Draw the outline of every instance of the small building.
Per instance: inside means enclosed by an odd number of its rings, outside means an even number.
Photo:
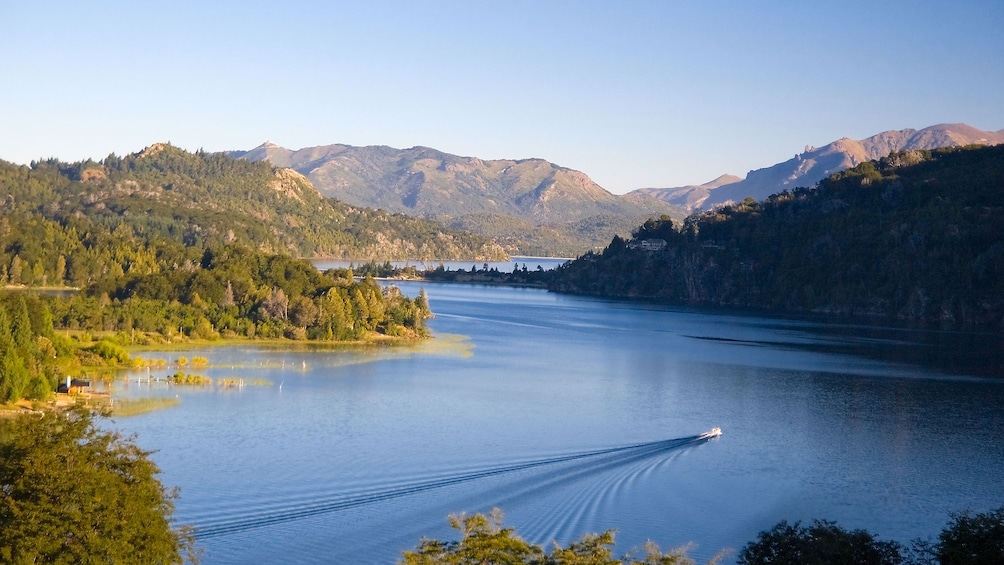
[[[640,249],[644,251],[659,251],[663,249],[668,245],[666,241],[662,239],[645,239],[641,240],[633,240],[628,243],[628,248],[633,249]]]
[[[92,383],[86,380],[76,379],[67,376],[65,382],[60,384],[57,388],[57,393],[76,394],[87,392]]]

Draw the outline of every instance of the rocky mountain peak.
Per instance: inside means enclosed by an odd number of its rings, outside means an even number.
[[[810,187],[831,174],[856,166],[865,161],[883,158],[896,151],[970,145],[974,144],[993,145],[1004,143],[1003,132],[984,131],[965,124],[939,124],[919,130],[911,129],[885,131],[861,140],[856,140],[845,137],[819,148],[806,147],[806,151],[787,161],[768,167],[751,171],[744,180],[710,190],[707,197],[696,206],[705,209],[731,201],[740,201],[749,196],[761,200],[772,194],[800,187]]]

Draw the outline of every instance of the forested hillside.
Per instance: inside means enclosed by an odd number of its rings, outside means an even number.
[[[430,315],[424,297],[408,299],[395,288],[381,288],[370,278],[358,282],[350,271],[319,272],[309,260],[291,255],[347,253],[370,249],[393,258],[392,248],[433,258],[445,250],[471,250],[463,245],[479,240],[437,230],[432,224],[325,201],[299,173],[213,154],[188,153],[169,146],[155,146],[140,154],[66,165],[54,160],[23,167],[0,162],[0,288],[0,348],[0,403],[26,398],[43,399],[54,393],[58,378],[83,374],[88,366],[125,363],[129,358],[121,346],[233,337],[333,341],[425,336],[424,320]],[[49,287],[43,294],[32,291],[36,287]]]
[[[608,296],[653,299],[672,303],[722,305],[785,311],[825,312],[886,317],[966,327],[983,326],[1004,327],[1004,146],[903,151],[880,160],[866,162],[821,181],[817,188],[786,191],[759,202],[752,199],[689,217],[680,230],[667,218],[642,225],[631,240],[615,238],[601,254],[587,254],[557,271],[553,290]]]
[[[0,242],[11,260],[0,267],[0,281],[13,289],[0,293],[0,403],[22,398],[43,399],[53,394],[59,376],[79,374],[86,365],[126,362],[128,357],[120,346],[233,337],[331,341],[358,340],[376,336],[424,337],[424,320],[431,315],[424,296],[410,300],[393,287],[381,288],[370,278],[357,282],[350,271],[319,272],[309,261],[280,254],[268,254],[235,244],[197,246],[150,236],[139,236],[130,225],[120,224],[112,231],[85,218],[71,217],[65,225],[27,212],[0,217]],[[21,289],[44,285],[62,286],[67,283],[83,287],[80,292],[54,292],[40,295]],[[77,340],[55,333],[54,329],[78,331]],[[91,335],[105,335],[105,339],[92,344]]]
[[[281,252],[301,257],[319,256],[355,259],[503,259],[506,255],[500,246],[484,238],[446,228],[435,223],[374,210],[359,209],[322,198],[306,178],[289,169],[277,169],[267,164],[235,159],[219,153],[190,153],[165,144],[157,144],[139,153],[124,157],[110,156],[100,162],[65,163],[55,160],[32,163],[31,168],[0,162],[0,191],[3,215],[30,213],[66,225],[82,217],[113,232],[124,225],[140,236],[155,236],[192,246],[238,244],[270,253]],[[34,260],[22,254],[21,260]]]
[[[65,225],[27,213],[4,216],[0,221],[3,249],[14,257],[0,269],[0,277],[10,290],[0,291],[0,404],[21,398],[44,399],[52,394],[60,377],[81,374],[88,366],[125,363],[129,358],[121,346],[237,337],[329,341],[360,340],[383,336],[420,337],[425,335],[424,321],[430,315],[424,295],[410,300],[393,287],[381,288],[370,278],[356,282],[351,271],[319,272],[309,261],[280,254],[268,254],[235,244],[198,246],[137,234],[125,223],[112,230],[75,217]],[[66,283],[82,286],[79,292],[62,289],[36,295],[29,287]],[[73,338],[53,329],[74,331]]]
[[[613,234],[630,234],[637,225],[650,216],[629,217],[613,215],[601,215],[559,225],[536,225],[519,217],[487,213],[466,215],[450,222],[449,226],[456,229],[481,235],[498,243],[511,252],[533,257],[574,257],[590,249],[600,249],[609,241]]]

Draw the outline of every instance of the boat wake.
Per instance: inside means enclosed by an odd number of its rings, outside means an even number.
[[[299,503],[293,506],[275,508],[235,519],[207,522],[193,526],[196,539],[207,539],[342,511],[456,485],[523,471],[559,466],[564,463],[579,463],[573,467],[557,472],[542,482],[538,476],[534,481],[540,489],[559,482],[573,481],[588,473],[626,465],[675,450],[703,443],[721,435],[720,429],[716,428],[709,432],[692,436],[596,450],[516,463],[426,480],[370,491],[336,495],[306,504]]]

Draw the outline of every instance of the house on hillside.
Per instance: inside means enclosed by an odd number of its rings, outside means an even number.
[[[666,241],[662,239],[645,239],[641,240],[633,240],[627,243],[627,247],[631,249],[639,249],[645,251],[659,251],[663,249],[668,245]]]

